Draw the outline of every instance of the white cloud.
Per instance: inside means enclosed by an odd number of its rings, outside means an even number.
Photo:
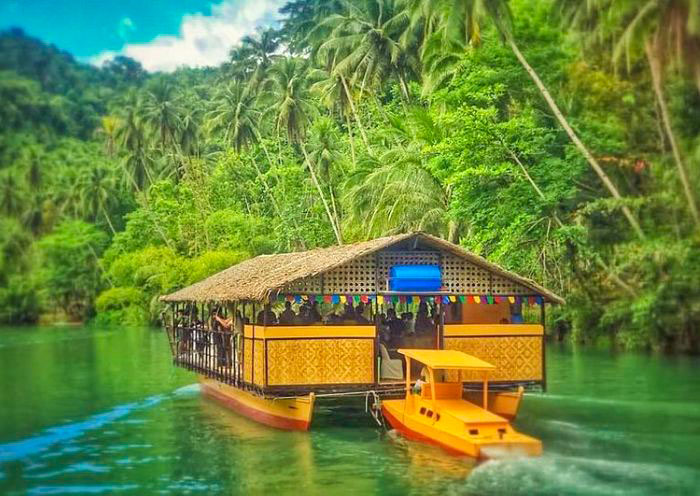
[[[178,36],[159,36],[147,43],[125,44],[120,51],[105,51],[89,59],[92,64],[100,65],[111,59],[116,55],[125,55],[139,61],[146,70],[170,72],[182,66],[197,67],[218,65],[227,59],[229,50],[246,35],[254,33],[257,27],[270,24],[279,18],[278,10],[286,0],[223,0],[223,2],[212,7],[211,15],[189,14],[183,17]]]

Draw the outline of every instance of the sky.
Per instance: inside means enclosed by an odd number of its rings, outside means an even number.
[[[29,35],[50,43],[74,55],[77,59],[98,65],[119,54],[135,58],[149,71],[171,71],[181,66],[199,67],[217,65],[226,60],[229,49],[244,36],[253,33],[260,27],[272,25],[279,18],[278,9],[284,4],[283,0],[46,0],[0,0],[0,30],[12,27],[20,27]]]

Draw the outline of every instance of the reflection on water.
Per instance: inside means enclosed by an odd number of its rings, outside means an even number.
[[[476,464],[467,458],[455,458],[434,447],[408,441],[391,432],[381,432],[364,412],[362,400],[351,405],[320,403],[311,433],[277,431],[242,418],[200,395],[193,374],[171,368],[164,336],[158,331],[139,329],[29,329],[0,329],[0,494],[198,494],[457,494],[480,495],[524,494],[697,494],[700,483],[698,451],[700,444],[700,393],[695,382],[698,359],[609,354],[591,351],[551,349],[548,356],[550,392],[527,395],[517,428],[544,440],[545,455],[538,459],[517,458]]]

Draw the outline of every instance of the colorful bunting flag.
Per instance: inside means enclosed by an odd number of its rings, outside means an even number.
[[[393,295],[391,298],[392,303],[397,304],[399,301],[399,297],[397,295]]]
[[[450,295],[448,298],[450,302],[455,303],[457,301],[457,297],[454,295]]]
[[[539,305],[543,305],[544,301],[542,296],[537,296],[536,299],[536,303]]]
[[[300,304],[302,301],[302,299],[300,295],[295,295],[294,297],[294,301],[298,304]]]
[[[508,299],[509,303],[513,304],[517,301],[516,300],[515,296],[508,296]]]
[[[369,296],[367,295],[361,295],[360,297],[360,301],[365,304],[367,304],[369,301]]]
[[[459,302],[463,304],[465,303],[466,299],[465,295],[459,295]]]
[[[355,295],[352,297],[354,304],[358,304],[360,301],[360,297],[359,295]]]
[[[445,295],[445,296],[442,297],[442,303],[448,305],[450,301],[449,297]]]
[[[333,304],[339,304],[340,302],[340,296],[336,294],[333,294],[331,300]]]
[[[473,302],[476,304],[480,304],[481,302],[481,297],[479,295],[475,295],[471,298],[473,298]]]
[[[377,302],[379,305],[383,305],[384,303],[384,296],[382,295],[377,295]]]
[[[346,295],[339,295],[339,297],[340,303],[341,303],[345,304],[347,301]]]
[[[332,301],[332,295],[324,295],[323,298],[323,302],[326,303],[331,303]]]
[[[408,304],[412,304],[413,302],[413,296],[407,296],[406,299],[406,303]]]
[[[313,304],[315,301],[316,303],[316,295],[309,295],[308,298],[309,302]]]
[[[399,295],[399,302],[401,303],[405,303],[406,301],[406,296],[402,295]]]
[[[488,295],[486,298],[487,300],[487,304],[491,305],[494,304],[494,299],[492,295]]]
[[[528,304],[530,305],[534,305],[536,302],[536,300],[534,296],[529,296],[528,299]]]

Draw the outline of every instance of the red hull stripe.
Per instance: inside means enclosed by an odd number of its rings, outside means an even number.
[[[456,456],[470,456],[469,454],[458,450],[450,446],[410,429],[389,412],[387,408],[382,408],[383,413],[390,425],[405,437],[412,440],[434,445],[438,446],[450,454]]]
[[[260,423],[276,428],[288,430],[300,430],[305,431],[309,429],[310,422],[296,419],[287,418],[275,415],[256,409],[245,404],[232,397],[225,395],[204,384],[203,389],[204,394],[208,395],[223,403],[230,408],[240,414]]]

